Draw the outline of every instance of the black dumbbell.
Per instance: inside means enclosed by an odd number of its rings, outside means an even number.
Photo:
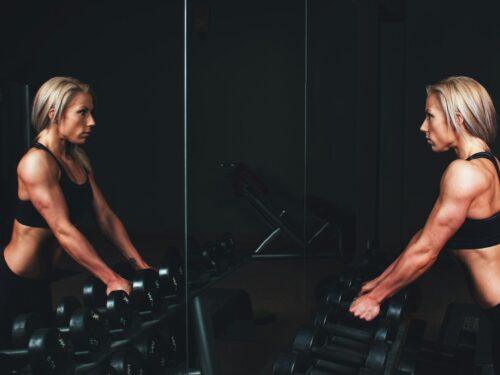
[[[107,330],[113,338],[122,333],[126,333],[132,330],[134,320],[129,297],[124,291],[113,291],[106,297],[104,284],[94,278],[84,285],[84,302],[86,306],[98,311],[105,320]],[[67,324],[68,318],[67,318],[71,311],[81,307],[79,300],[75,296],[62,297],[56,308],[56,320],[59,326]],[[101,298],[94,299],[90,298],[88,294],[92,294],[92,291],[101,296],[104,294],[104,304]],[[86,288],[91,289],[85,292]]]
[[[116,375],[146,375],[150,374],[147,368],[147,364],[144,359],[136,348],[132,346],[126,346],[121,348],[114,352],[110,359],[109,363],[109,367],[111,367]]]
[[[132,309],[138,312],[140,316],[149,316],[159,312],[162,305],[162,299],[160,295],[160,284],[158,272],[152,269],[146,269],[144,270],[136,270],[132,278],[132,290],[130,296],[130,300]],[[83,292],[83,301],[86,306],[104,306],[106,303],[106,286],[99,280],[91,276],[84,285]]]
[[[71,360],[70,354],[67,343],[56,328],[50,328],[46,329],[37,329],[30,338],[26,348],[8,349],[0,351],[0,367],[3,373],[12,373],[20,370],[29,364],[33,374],[42,375],[68,375],[72,373],[74,366]]]
[[[373,341],[377,341],[384,342],[393,341],[395,336],[396,331],[392,322],[386,319],[378,319],[372,322],[366,324],[367,328],[358,328],[350,326],[347,322],[341,323],[340,322],[347,312],[335,306],[331,308],[324,307],[319,311],[315,318],[314,323],[315,327],[322,329],[330,335],[337,336],[353,340],[357,342],[369,344]]]
[[[160,279],[160,293],[166,298],[174,301],[181,297],[183,297],[185,281],[184,262],[177,248],[173,247],[169,247],[166,252],[164,258],[160,263],[158,270]]]
[[[307,329],[301,329],[295,338],[293,345],[293,350],[311,357],[312,358],[325,360],[326,364],[332,363],[341,365],[352,366],[358,370],[363,367],[370,370],[380,373],[384,369],[388,351],[388,345],[380,342],[373,342],[367,350],[358,350],[346,348],[340,345],[334,344],[327,344],[326,336],[320,332]],[[316,363],[316,367],[326,368],[326,366]]]
[[[407,299],[406,295],[404,293],[400,294],[398,293],[382,304],[379,316],[381,316],[391,321],[396,325],[400,321],[405,310],[404,309]],[[353,300],[357,295],[357,291],[350,289],[346,289],[330,290],[323,299],[323,304],[329,306],[339,306],[341,309],[348,310]]]
[[[293,352],[289,352],[280,355],[273,365],[273,375],[324,375],[341,374],[346,375],[350,374],[355,375],[365,375],[372,374],[374,373],[366,369],[362,369],[358,370],[354,368],[320,360],[315,360],[307,359],[299,353]],[[322,369],[318,367],[322,365]]]
[[[97,311],[87,308],[79,308],[74,311],[69,320],[67,326],[56,327],[60,333],[71,345],[72,353],[74,358],[80,361],[92,361],[99,357],[108,348],[110,343],[105,331],[103,319]],[[18,348],[24,347],[27,345],[35,330],[49,326],[51,325],[43,320],[38,314],[32,313],[26,313],[16,317],[13,323],[12,330],[12,345]]]
[[[156,330],[150,329],[147,333],[143,334],[138,338],[134,340],[134,347],[140,352],[148,367],[152,374],[164,373],[168,363],[168,355],[169,351],[168,344]]]

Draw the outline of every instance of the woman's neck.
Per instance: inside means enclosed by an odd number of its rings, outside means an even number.
[[[52,153],[61,159],[66,158],[67,146],[67,141],[62,138],[59,134],[55,126],[50,126],[40,132],[37,141],[45,145]]]
[[[469,136],[460,137],[457,147],[454,148],[456,154],[458,158],[462,159],[466,159],[475,153],[489,151],[488,145],[482,140],[476,137]]]

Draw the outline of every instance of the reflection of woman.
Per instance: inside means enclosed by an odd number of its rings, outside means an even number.
[[[439,196],[423,228],[415,234],[403,252],[379,277],[366,283],[362,288],[359,297],[352,303],[350,310],[354,315],[369,321],[378,315],[381,302],[394,294],[403,287],[417,278],[433,264],[442,248],[452,249],[455,256],[464,263],[470,274],[476,300],[492,321],[495,328],[494,349],[497,354],[496,359],[500,361],[500,172],[497,160],[490,151],[496,135],[496,118],[494,106],[486,90],[476,81],[467,77],[451,77],[427,88],[426,117],[420,129],[435,153],[453,149],[458,157],[446,169],[441,180]]]
[[[10,241],[3,251],[0,261],[0,302],[2,331],[0,336],[4,338],[10,327],[10,320],[20,312],[37,311],[47,316],[51,309],[50,287],[48,279],[52,267],[62,248],[81,265],[106,284],[108,293],[114,290],[130,291],[129,283],[114,272],[105,264],[88,241],[75,226],[83,218],[85,213],[92,208],[101,229],[130,261],[139,269],[148,267],[131,242],[123,225],[107,204],[95,181],[89,161],[80,146],[85,143],[95,125],[92,114],[93,99],[88,85],[69,77],[55,77],[43,84],[34,99],[32,121],[37,133],[36,143],[22,158],[17,168],[18,182],[18,207]]]

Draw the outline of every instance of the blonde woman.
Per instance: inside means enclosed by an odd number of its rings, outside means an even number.
[[[130,291],[129,282],[112,271],[103,261],[90,243],[76,226],[87,212],[93,211],[101,230],[138,269],[149,268],[132,243],[122,223],[109,207],[95,180],[89,161],[81,147],[91,134],[95,124],[93,116],[93,98],[89,86],[71,77],[54,77],[43,84],[35,96],[32,113],[32,122],[37,135],[34,146],[23,156],[17,167],[18,185],[18,205],[11,238],[0,257],[0,308],[2,313],[0,337],[7,337],[10,327],[10,320],[20,312],[36,311],[46,316],[50,314],[51,304],[49,278],[53,263],[62,248],[74,259],[107,286],[107,292],[118,290]]]
[[[416,233],[400,256],[377,278],[364,284],[357,299],[351,304],[350,311],[361,319],[371,320],[379,314],[380,303],[417,278],[432,265],[443,248],[449,249],[464,264],[470,275],[475,299],[493,323],[495,331],[494,348],[496,361],[500,361],[500,174],[498,161],[490,150],[496,136],[496,114],[491,98],[482,85],[469,77],[451,77],[427,87],[426,116],[420,128],[434,152],[454,151],[457,157],[446,169],[441,180],[439,196],[423,228]],[[496,373],[500,372],[500,363],[495,363]]]

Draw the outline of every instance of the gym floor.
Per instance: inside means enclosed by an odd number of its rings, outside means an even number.
[[[294,337],[299,328],[312,322],[318,308],[315,297],[315,287],[318,281],[327,276],[341,271],[345,265],[334,259],[316,258],[305,261],[301,259],[291,260],[258,260],[247,263],[211,287],[241,289],[249,293],[254,310],[264,310],[272,312],[276,318],[274,322],[255,326],[255,335],[239,340],[216,340],[215,352],[218,369],[217,374],[224,375],[269,375],[274,358],[281,352],[290,349]],[[418,282],[422,293],[422,304],[414,316],[427,322],[425,338],[436,341],[447,305],[451,302],[471,302],[465,279],[459,266],[445,258],[430,269]],[[53,298],[54,304],[63,295],[75,295],[81,297],[81,287],[87,275],[83,272],[53,283]],[[133,239],[147,261],[154,265],[158,263],[166,247],[164,239],[151,237]],[[109,243],[98,237],[90,239],[103,255],[104,260],[110,264],[122,259]],[[82,269],[71,259],[63,254],[60,264],[61,268],[76,271]]]

